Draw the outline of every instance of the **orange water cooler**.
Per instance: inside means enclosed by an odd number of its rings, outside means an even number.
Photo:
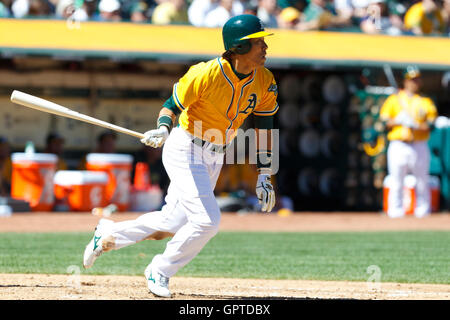
[[[13,153],[11,157],[12,161],[11,196],[13,198],[23,200],[28,202],[32,211],[51,211],[54,204],[54,191],[53,180],[56,169],[57,156],[53,154],[41,153]]]
[[[152,185],[150,177],[150,170],[148,164],[141,162],[137,162],[135,168],[134,183],[130,190],[130,211],[145,212],[154,211],[160,209],[162,205],[163,201],[163,193],[158,184]]]
[[[415,177],[411,175],[407,175],[404,180],[403,197],[403,207],[406,215],[413,215],[416,202],[416,193],[415,189],[417,181]],[[438,177],[434,176],[429,176],[430,200],[431,212],[435,212],[439,211],[440,207],[440,182]],[[392,183],[391,180],[391,176],[387,175],[384,180],[383,185],[383,211],[387,213],[388,209],[388,202],[389,190]]]
[[[90,211],[94,208],[99,207],[105,207],[108,203],[106,197],[106,189],[108,182],[108,175],[104,172],[100,172],[83,170],[79,171],[75,170],[58,170],[54,177],[54,191],[56,200],[60,201],[66,205],[70,211]]]
[[[106,187],[106,199],[109,205],[111,203],[117,205],[118,211],[126,211],[129,209],[130,201],[131,169],[132,171],[133,158],[131,155],[125,154],[91,153],[87,155],[86,162],[86,168],[90,171],[100,171],[105,172],[108,176],[108,183]]]

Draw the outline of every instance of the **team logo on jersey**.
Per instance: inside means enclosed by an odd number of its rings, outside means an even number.
[[[268,89],[269,92],[274,92],[275,95],[279,94],[278,93],[277,85],[275,84],[271,84],[271,85]]]
[[[254,109],[256,106],[257,99],[257,95],[253,93],[252,93],[249,98],[248,101],[249,103],[246,108],[242,111],[240,111],[240,113],[247,114],[252,113]],[[251,109],[250,111],[248,110]]]

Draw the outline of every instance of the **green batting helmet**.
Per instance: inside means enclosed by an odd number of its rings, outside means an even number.
[[[249,39],[263,37],[273,35],[273,33],[266,32],[259,18],[253,15],[245,14],[233,17],[227,21],[223,27],[222,32],[225,50],[229,50],[238,54],[244,54],[250,51],[251,47],[251,44]]]

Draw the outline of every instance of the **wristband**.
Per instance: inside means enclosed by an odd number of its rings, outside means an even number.
[[[256,154],[256,158],[257,162],[256,164],[258,173],[261,174],[267,174],[271,175],[272,171],[271,167],[272,165],[272,152],[269,150],[257,150]]]
[[[158,130],[161,126],[163,126],[167,127],[168,131],[170,132],[173,126],[173,122],[171,117],[168,115],[160,115],[157,121],[157,126]]]

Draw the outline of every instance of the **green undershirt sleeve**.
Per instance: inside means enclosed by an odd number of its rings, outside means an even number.
[[[181,112],[181,111],[177,106],[174,101],[172,94],[164,103],[163,106],[164,107],[172,111],[175,115],[179,115]]]
[[[273,122],[274,117],[272,116],[259,116],[253,115],[254,117],[255,128],[262,129],[273,129]]]

